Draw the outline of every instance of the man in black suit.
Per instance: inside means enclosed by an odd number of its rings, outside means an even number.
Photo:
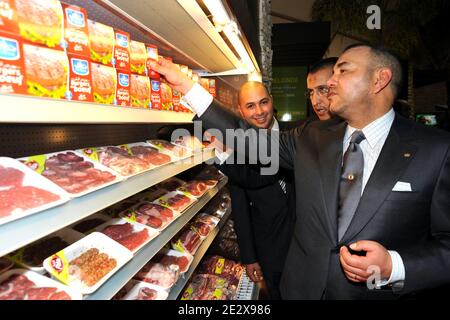
[[[246,152],[261,146],[262,141],[279,147],[279,160],[282,167],[293,170],[295,178],[297,215],[293,235],[281,282],[282,297],[289,299],[393,299],[450,284],[450,135],[445,132],[425,127],[396,115],[392,109],[401,81],[401,67],[397,59],[384,50],[364,45],[359,45],[345,49],[334,68],[334,76],[328,81],[331,112],[341,117],[345,122],[328,121],[312,122],[301,130],[297,129],[279,135],[261,132],[262,140],[254,133],[246,146]],[[206,128],[214,127],[224,132],[229,128],[249,128],[248,124],[229,113],[197,86],[168,63],[156,67],[173,86],[186,94],[185,101],[194,109]]]
[[[292,236],[295,213],[295,198],[291,175],[286,174],[285,170],[280,170],[276,176],[260,176],[259,167],[242,164],[223,164],[218,168],[230,178],[230,192],[232,200],[232,210],[240,251],[241,261],[245,264],[247,273],[251,280],[255,282],[266,281],[270,299],[280,299],[279,284],[287,253]],[[282,130],[282,125],[274,118],[272,98],[263,84],[259,82],[246,82],[240,88],[238,96],[238,109],[241,116],[252,125],[258,128],[274,130]]]

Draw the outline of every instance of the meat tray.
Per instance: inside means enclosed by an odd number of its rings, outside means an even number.
[[[183,268],[180,264],[176,264],[180,267],[179,271],[180,273],[184,273],[188,271],[194,259],[194,258],[190,253],[186,252],[178,252],[180,251],[164,248],[158,252],[158,253],[152,260],[165,264],[168,261],[163,261],[166,256],[170,257],[174,257],[178,258],[183,257],[187,258],[188,262]]]
[[[192,155],[192,151],[186,148],[172,143],[164,140],[156,139],[146,140],[147,144],[148,143],[152,146],[158,149],[160,152],[171,156],[173,160],[179,160],[187,158],[191,156]]]
[[[186,182],[176,177],[171,177],[163,181],[158,184],[157,185],[158,188],[164,189],[170,192],[171,191],[175,191],[177,188],[182,186],[186,184]]]
[[[168,296],[168,292],[160,287],[149,283],[132,279],[130,282],[131,288],[125,295],[122,299],[123,300],[148,300],[139,297],[140,295],[141,289],[147,288],[153,291],[154,291],[155,295],[154,299],[147,299],[150,300],[166,300]]]
[[[173,210],[181,213],[198,200],[195,199],[195,198],[187,196],[180,192],[174,191],[166,194],[154,201],[153,203],[156,203]]]
[[[127,149],[131,155],[138,157],[143,160],[150,164],[151,168],[156,168],[176,160],[171,155],[163,153],[153,146],[145,142],[139,142],[135,143],[132,143],[119,146]]]
[[[136,223],[144,225],[157,230],[160,232],[163,230],[181,214],[172,210],[161,205],[144,201],[137,204],[131,208],[124,211],[119,215],[125,219],[125,220],[131,223]]]
[[[202,197],[207,191],[213,188],[217,185],[218,181],[216,180],[193,180],[188,182],[184,185],[177,188],[177,191],[181,192],[186,195],[193,197],[198,198]]]

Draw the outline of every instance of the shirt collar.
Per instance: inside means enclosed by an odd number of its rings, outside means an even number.
[[[273,121],[274,119],[273,124],[273,126],[272,124],[271,130],[279,131],[279,124],[276,118],[274,116]]]
[[[361,129],[370,147],[373,148],[377,145],[378,141],[385,135],[387,135],[391,127],[395,117],[395,113],[392,107],[389,111],[379,118],[375,120],[363,128]],[[352,127],[348,124],[344,138],[344,143],[349,143],[352,133],[358,129]]]

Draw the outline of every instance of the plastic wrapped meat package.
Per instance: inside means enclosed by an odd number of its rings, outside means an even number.
[[[155,203],[145,202],[141,202],[131,208],[126,210],[119,215],[131,223],[136,223],[142,224],[161,231],[171,222],[179,215],[175,213],[170,209]]]
[[[156,203],[180,213],[187,209],[190,205],[197,201],[195,200],[197,199],[189,197],[181,193],[174,191],[175,192],[170,192],[161,197],[154,201],[154,203]]]
[[[130,288],[120,300],[166,300],[168,296],[168,292],[160,287],[147,282],[142,281],[130,280]]]
[[[244,270],[244,266],[229,259],[224,258],[216,255],[217,256],[212,256],[205,260],[202,264],[200,270],[203,273],[220,276],[227,279],[231,285],[235,285],[237,286],[245,269]]]
[[[196,175],[195,176],[194,178],[198,180],[215,180],[219,181],[224,178],[224,176],[220,170],[213,166],[205,166],[205,168]]]
[[[34,156],[18,159],[32,169],[39,173],[62,188],[72,196],[75,197],[81,196],[112,184],[121,181],[122,177],[118,175],[112,170],[98,163],[96,163],[87,157],[72,151],[63,151],[61,152]]]
[[[188,270],[193,260],[193,256],[186,252],[184,253],[174,250],[164,248],[152,258],[152,261],[156,263],[160,263],[165,266],[176,265],[179,267],[179,272],[184,273]]]
[[[194,197],[198,198],[202,196],[210,189],[217,185],[218,181],[216,180],[206,180],[202,181],[194,180],[188,182],[184,185],[177,188],[178,191],[185,193]]]
[[[236,291],[237,288],[233,286],[225,279],[221,277],[215,275],[205,274],[198,274],[193,277],[182,295],[181,300],[231,300],[235,299]]]
[[[198,233],[189,227],[185,227],[179,234],[179,235],[174,237],[171,242],[173,249],[182,252],[187,252],[194,255],[201,244],[202,238]]]
[[[150,260],[137,274],[134,278],[138,280],[150,283],[161,287],[165,289],[169,289],[175,284],[178,279],[180,274],[178,265],[164,265],[160,263],[156,263]]]
[[[186,184],[186,182],[176,177],[172,177],[160,182],[157,186],[158,188],[163,189],[169,191],[174,191],[178,188]]]
[[[103,233],[129,250],[135,253],[149,242],[159,234],[159,231],[147,227],[141,224],[137,224],[128,222],[124,219],[113,219],[103,224],[96,228],[96,231]]]
[[[195,217],[195,221],[200,221],[209,225],[213,227],[217,226],[218,222],[219,224],[220,219],[214,216],[206,214],[207,213],[200,213]]]
[[[0,225],[35,213],[61,204],[69,200],[69,194],[52,182],[43,177],[15,159],[0,157]]]
[[[168,155],[160,152],[157,148],[153,147],[147,143],[143,142],[136,143],[132,143],[120,146],[127,149],[131,155],[135,156],[141,159],[146,162],[153,167],[158,167],[171,162],[172,158]]]
[[[82,296],[75,290],[34,272],[23,269],[12,269],[0,275],[0,300],[81,300]]]
[[[168,154],[176,159],[182,159],[191,156],[192,152],[188,149],[184,147],[177,145],[173,144],[170,142],[164,140],[156,139],[146,140],[147,143],[156,148],[162,153]]]
[[[198,233],[200,237],[204,240],[214,228],[215,227],[211,225],[203,222],[201,221],[193,220],[195,221],[190,222],[189,225],[192,230]]]

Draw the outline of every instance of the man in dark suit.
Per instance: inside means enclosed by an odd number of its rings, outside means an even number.
[[[287,253],[292,236],[295,213],[295,200],[293,184],[291,180],[291,175],[282,170],[273,176],[260,176],[259,167],[242,164],[223,164],[218,168],[230,178],[230,192],[232,200],[232,210],[240,251],[241,261],[245,264],[247,273],[252,281],[257,282],[266,281],[270,299],[280,299],[279,284]],[[282,130],[282,125],[274,118],[272,98],[263,84],[259,82],[246,82],[240,88],[238,96],[238,109],[241,116],[252,125],[258,128],[274,130]]]
[[[331,112],[341,117],[345,122],[328,121],[312,122],[302,129],[279,134],[260,132],[260,138],[255,132],[246,145],[246,151],[251,151],[263,142],[278,145],[280,166],[293,170],[295,178],[297,215],[293,235],[281,282],[282,297],[289,299],[393,299],[450,284],[450,137],[448,133],[425,127],[396,115],[392,109],[401,81],[401,67],[397,59],[385,51],[365,45],[359,45],[345,49],[334,68],[334,76],[328,81]],[[168,63],[156,67],[175,88],[186,94],[184,98],[200,117],[205,128],[215,127],[223,132],[228,128],[249,128],[248,124],[229,113],[197,86]]]

